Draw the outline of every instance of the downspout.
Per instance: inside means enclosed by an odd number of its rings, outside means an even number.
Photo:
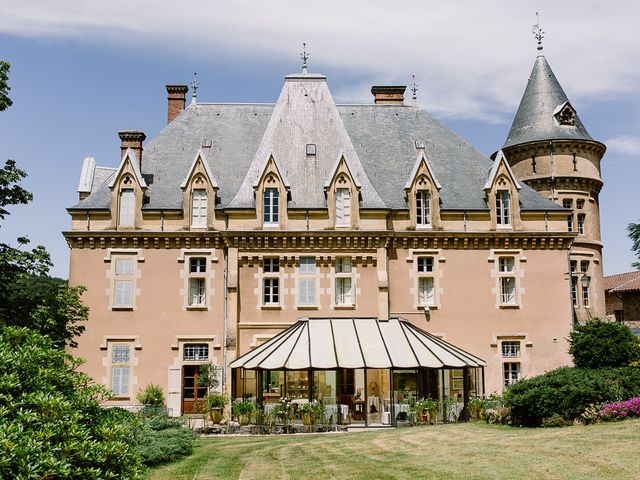
[[[468,211],[464,210],[463,214],[464,228],[465,233],[467,230],[467,212]]]
[[[86,212],[86,216],[87,228],[86,226],[87,231],[90,231],[90,213],[88,209]]]
[[[577,319],[575,309],[573,303],[572,294],[573,276],[571,270],[571,248],[568,249],[567,256],[567,261],[569,284],[569,300],[571,323],[571,331],[573,331],[575,327]]]
[[[223,288],[224,293],[223,306],[223,361],[222,378],[223,392],[226,385],[227,352],[227,333],[228,309],[227,305],[228,297],[228,251],[226,245],[223,249],[224,263]]]
[[[549,154],[550,158],[551,174],[551,198],[553,199],[555,196],[555,169],[553,151],[553,145],[552,141],[549,141]]]
[[[164,231],[164,211],[162,210],[160,211],[161,221],[161,231]]]

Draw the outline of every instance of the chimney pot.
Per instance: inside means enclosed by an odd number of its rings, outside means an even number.
[[[185,108],[186,96],[188,89],[188,85],[176,84],[170,84],[166,85],[168,105],[168,109],[167,124],[171,123],[179,114],[183,112]]]
[[[385,104],[404,105],[404,93],[406,89],[406,86],[374,86],[371,88],[371,92],[374,96],[374,100],[375,104]]]
[[[142,171],[142,153],[143,149],[142,146],[143,142],[146,138],[146,136],[143,132],[134,130],[126,130],[117,132],[121,141],[121,158],[123,157],[127,149],[131,148],[136,155],[140,171]]]

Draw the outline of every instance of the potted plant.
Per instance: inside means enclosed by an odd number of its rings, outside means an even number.
[[[245,425],[249,423],[251,419],[251,415],[254,409],[254,403],[247,401],[235,401],[232,406],[232,414],[238,417],[238,420],[241,425]]]
[[[439,402],[429,397],[419,400],[415,403],[414,410],[416,413],[417,420],[423,423],[436,423],[438,408],[439,410]]]
[[[303,424],[304,425],[310,426],[315,424],[318,411],[318,402],[314,401],[309,403],[302,404],[300,408],[300,412]]]
[[[203,408],[205,412],[209,414],[209,419],[215,424],[221,423],[223,410],[227,402],[226,396],[220,393],[216,392],[208,392],[204,398],[203,403]]]

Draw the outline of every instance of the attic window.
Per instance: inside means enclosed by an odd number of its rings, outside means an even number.
[[[314,144],[306,144],[306,155],[311,156],[315,156],[316,154],[316,145]]]
[[[575,124],[576,111],[567,101],[563,106],[559,108],[555,114],[556,119],[560,125],[570,126],[574,126]]]
[[[204,139],[202,142],[202,148],[211,148],[212,146],[212,139]]]
[[[425,141],[421,140],[415,140],[415,148],[420,150],[424,150],[426,147]]]

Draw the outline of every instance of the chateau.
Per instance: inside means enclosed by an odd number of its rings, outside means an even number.
[[[90,319],[74,353],[87,360],[84,370],[115,393],[109,404],[133,405],[138,391],[151,383],[161,385],[174,415],[190,412],[204,393],[197,380],[200,364],[209,362],[222,367],[222,385],[228,394],[268,403],[285,396],[334,404],[344,420],[390,423],[383,412],[402,413],[404,400],[431,394],[466,399],[469,394],[500,391],[511,382],[571,363],[566,339],[574,324],[605,313],[598,198],[601,187],[600,162],[606,146],[591,138],[540,50],[505,144],[489,159],[413,102],[404,102],[404,86],[373,86],[373,104],[335,104],[325,76],[306,71],[286,76],[275,104],[204,103],[195,97],[186,107],[187,85],[168,85],[168,123],[158,135],[146,142],[144,132],[120,131],[121,156],[102,168],[90,157],[82,165],[78,203],[68,209],[73,225],[64,234],[71,249],[69,283],[88,287],[83,299],[90,308]]]

